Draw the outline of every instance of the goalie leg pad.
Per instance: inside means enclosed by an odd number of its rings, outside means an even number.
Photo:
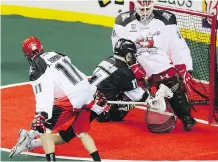
[[[161,83],[163,84],[170,88],[173,92],[173,97],[169,99],[168,100],[174,112],[177,116],[179,119],[183,119],[188,116],[192,116],[190,114],[190,106],[188,102],[187,95],[186,97],[185,91],[182,80],[177,73],[178,72],[174,69],[172,68],[167,71],[163,73],[159,74],[156,74],[160,77],[152,77],[155,78],[160,78],[156,81],[156,85],[158,85],[158,87]],[[161,76],[168,76],[168,78],[163,78],[165,79],[161,80]],[[155,80],[154,81],[155,83]]]
[[[164,84],[173,89],[173,93],[174,93],[172,98],[168,99],[169,103],[171,104],[172,108],[177,116],[178,118],[182,119],[186,117],[186,116],[190,116],[190,105],[189,107],[187,96],[186,97],[185,91],[183,85],[177,76],[174,77],[166,81],[164,81]]]

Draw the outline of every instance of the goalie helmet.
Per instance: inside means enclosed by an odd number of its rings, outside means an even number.
[[[140,19],[141,22],[150,19],[151,16],[153,11],[154,5],[154,0],[135,0],[134,3],[136,13],[139,15]]]
[[[131,65],[134,60],[135,63],[135,55],[137,51],[135,43],[130,40],[125,39],[121,38],[123,39],[119,39],[116,43],[114,49],[114,54],[124,58],[126,62],[130,65]]]
[[[28,60],[31,60],[36,56],[44,52],[43,48],[39,39],[33,36],[31,36],[22,41],[22,50],[25,56]]]

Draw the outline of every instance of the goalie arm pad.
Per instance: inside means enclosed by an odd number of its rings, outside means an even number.
[[[146,73],[142,67],[141,68],[140,64],[137,63],[130,66],[130,67],[134,74],[136,78],[137,79],[141,79],[146,77]]]
[[[166,28],[167,29],[166,32],[168,35],[167,39],[168,39],[169,46],[169,50],[170,58],[172,61],[174,65],[181,64],[185,64],[188,70],[192,70],[193,68],[193,63],[191,55],[191,52],[184,38],[183,38],[177,25],[167,25]]]

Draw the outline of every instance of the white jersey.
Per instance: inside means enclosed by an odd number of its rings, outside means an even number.
[[[52,111],[55,100],[59,100],[63,99],[67,97],[72,105],[73,108],[81,108],[83,105],[88,104],[93,100],[93,93],[90,85],[88,81],[87,76],[80,71],[73,65],[71,64],[71,60],[66,56],[62,54],[54,52],[47,52],[49,53],[44,53],[40,55],[35,58],[31,67],[30,80],[33,81],[32,86],[35,94],[36,104],[36,112],[44,111],[48,113],[48,118],[50,119],[52,115]]]
[[[137,60],[145,70],[148,77],[153,74],[157,74],[164,71],[171,67],[173,67],[172,62],[174,65],[181,64],[186,64],[188,70],[192,70],[192,60],[189,49],[185,41],[181,35],[179,29],[177,25],[176,18],[172,13],[165,11],[157,10],[153,10],[153,19],[146,25],[138,21],[137,14],[134,12],[126,12],[121,14],[116,18],[114,28],[112,34],[112,41],[113,49],[118,39],[123,38],[128,39],[136,43],[137,51]]]

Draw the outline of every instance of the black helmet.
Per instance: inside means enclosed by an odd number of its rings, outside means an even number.
[[[135,43],[130,40],[129,40],[122,38],[118,40],[115,45],[114,50],[114,54],[117,55],[122,56],[120,57],[125,57],[129,52],[133,54],[134,55],[137,51]]]
[[[124,58],[128,64],[132,64],[136,61],[135,56],[135,55],[137,51],[135,43],[130,40],[124,39],[122,38],[118,40],[115,45],[114,50],[114,54]]]

